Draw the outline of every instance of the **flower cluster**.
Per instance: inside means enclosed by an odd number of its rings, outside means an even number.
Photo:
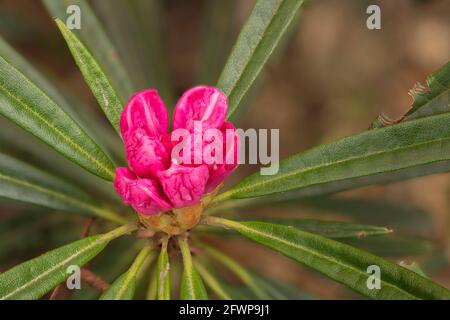
[[[126,154],[129,168],[117,168],[114,184],[116,190],[126,204],[130,205],[141,215],[152,215],[198,204],[205,195],[214,191],[231,172],[236,168],[238,163],[239,139],[234,126],[225,120],[228,107],[227,97],[215,87],[197,86],[184,93],[176,105],[173,116],[172,133],[168,133],[168,111],[156,90],[150,89],[142,91],[133,95],[124,109],[120,122],[121,133],[126,147]],[[219,131],[219,136],[205,134],[209,130]],[[181,142],[184,146],[179,153],[174,153],[175,149]],[[180,158],[185,159],[188,152],[188,158],[194,161],[181,161]],[[187,134],[179,134],[180,129]],[[219,161],[225,157],[227,161]]]

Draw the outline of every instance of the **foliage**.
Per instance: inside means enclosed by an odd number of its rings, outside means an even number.
[[[121,153],[108,130],[100,130],[78,115],[67,97],[5,42],[0,40],[0,114],[56,151],[51,160],[55,165],[55,171],[34,166],[15,155],[34,142],[12,144],[0,152],[0,194],[3,207],[12,209],[19,203],[39,205],[39,210],[24,209],[14,217],[6,217],[0,226],[0,247],[6,243],[1,236],[23,230],[42,230],[38,223],[48,210],[56,214],[79,215],[104,221],[94,225],[98,234],[85,237],[19,264],[0,274],[0,299],[40,299],[68,278],[67,267],[73,265],[83,266],[93,259],[107,261],[108,250],[100,254],[112,240],[134,232],[129,250],[133,255],[139,250],[133,262],[118,263],[121,251],[110,254],[117,259],[101,272],[117,275],[111,285],[100,295],[100,299],[131,299],[143,297],[142,284],[150,283],[146,297],[164,300],[174,298],[178,290],[180,299],[248,299],[294,299],[312,297],[303,290],[252,271],[213,244],[228,237],[235,239],[247,238],[314,270],[364,296],[374,299],[450,299],[450,291],[431,280],[418,265],[397,264],[387,259],[386,249],[397,256],[435,250],[425,239],[412,239],[408,233],[391,235],[391,227],[408,230],[407,219],[418,218],[406,209],[384,204],[347,200],[341,201],[325,196],[344,190],[450,171],[450,62],[429,76],[426,87],[418,85],[413,92],[415,100],[409,112],[396,122],[388,125],[377,119],[369,130],[295,154],[281,161],[279,173],[271,176],[251,175],[215,197],[198,226],[189,232],[171,238],[151,233],[132,221],[126,208],[98,189],[111,190],[116,162],[113,156]],[[161,9],[159,1],[134,1],[132,6],[115,0],[112,7],[91,8],[87,1],[43,1],[61,33],[90,90],[113,128],[118,132],[120,115],[127,97],[140,85],[150,79],[159,85],[170,102],[173,92],[165,66],[166,53],[146,45],[145,32],[136,32],[131,39],[116,33],[111,41],[98,17],[113,12],[127,12],[122,23],[131,23],[136,28],[150,28],[152,37],[158,37],[161,17],[153,12],[152,23],[132,18],[141,9]],[[256,82],[258,76],[294,20],[303,0],[257,0],[233,47],[220,75],[218,62],[226,49],[216,50],[218,38],[211,32],[205,32],[204,55],[208,64],[203,65],[198,74],[200,79],[213,82],[219,76],[217,86],[229,97],[230,109],[228,117],[237,115],[243,99]],[[322,207],[348,216],[348,222],[292,217],[283,218],[278,213],[282,206],[298,206],[299,202],[310,207]],[[222,9],[231,15],[234,4],[214,0],[208,5],[205,26],[227,38],[232,17],[222,16],[220,22],[213,19]],[[135,61],[123,63],[117,56],[114,42],[124,46],[139,43],[137,56],[144,53],[153,58],[145,62],[153,73],[145,76]],[[65,5],[74,2],[83,7],[88,28],[76,34],[63,23]],[[233,212],[245,218],[245,210],[258,210],[262,207],[270,208],[278,214],[254,221],[228,220],[215,215]],[[93,182],[92,176],[68,177],[58,155],[104,180]],[[372,291],[367,285],[370,278],[367,268],[376,264],[381,270],[381,289]],[[229,285],[222,269],[230,271],[240,285]],[[35,250],[31,238],[20,240],[24,250]],[[361,209],[382,217],[357,216]],[[66,232],[62,224],[51,224],[55,231]],[[133,75],[128,76],[126,68],[132,68]],[[113,21],[106,19],[107,25],[112,28]],[[429,225],[421,220],[420,225],[425,228]],[[108,232],[114,224],[122,225]],[[181,261],[182,272],[176,272]],[[34,138],[24,135],[24,141]],[[223,266],[216,270],[210,266]],[[118,52],[130,52],[122,48]]]

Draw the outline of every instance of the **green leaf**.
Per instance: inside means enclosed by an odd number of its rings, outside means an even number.
[[[437,114],[446,112],[450,112],[450,62],[447,62],[447,64],[427,78],[427,88],[423,89],[420,85],[415,87],[411,92],[414,99],[414,102],[410,111],[405,116],[404,121],[412,120],[418,118]]]
[[[86,82],[106,116],[116,131],[120,134],[119,124],[121,113],[123,109],[123,103],[112,86],[109,80],[99,64],[73,32],[67,28],[65,24],[60,20],[56,19],[57,24],[68,45],[71,52],[78,66],[84,77]]]
[[[345,239],[345,243],[352,245],[377,255],[385,257],[396,257],[415,256],[425,254],[432,252],[435,248],[434,244],[428,240],[419,239],[412,237],[408,237],[396,235],[390,235],[383,237],[377,237],[354,240],[350,239]]]
[[[237,262],[228,256],[217,250],[209,246],[204,245],[206,252],[212,257],[223,264],[231,270],[245,285],[249,287],[252,292],[254,293],[257,298],[265,300],[270,298],[268,294],[260,287],[250,273],[243,267]]]
[[[397,173],[409,169],[414,168],[413,176],[420,176],[426,172],[420,169],[429,165],[443,165],[438,168],[447,171],[450,158],[450,114],[443,114],[398,124],[380,129],[372,130],[329,143],[292,156],[280,162],[278,173],[273,175],[261,175],[256,173],[246,178],[226,192],[216,197],[215,201],[219,202],[231,198],[249,198],[297,189],[305,189],[309,187],[316,187],[327,190],[328,185],[335,189],[343,190],[378,182],[388,181]],[[386,178],[380,180],[381,175]]]
[[[43,141],[72,161],[89,171],[107,180],[112,180],[114,176],[114,165],[112,161],[86,133],[57,104],[6,60],[0,56],[0,114],[4,116]]]
[[[231,296],[230,295],[221,283],[213,274],[213,273],[198,261],[193,262],[199,273],[204,280],[206,284],[220,299],[225,300],[231,300]]]
[[[0,37],[0,55],[35,84],[61,107],[66,113],[70,115],[83,130],[103,149],[109,151],[113,151],[117,148],[119,139],[105,130],[104,126],[93,120],[98,117],[93,109],[72,96],[60,85],[49,80],[35,68],[11,46]]]
[[[289,226],[305,231],[318,234],[328,238],[337,239],[359,239],[371,236],[375,236],[388,234],[393,231],[385,227],[357,224],[335,221],[330,221],[307,219],[260,219],[264,222]]]
[[[117,202],[118,196],[110,182],[103,179],[90,173],[64,157],[49,146],[41,141],[36,139],[29,133],[25,131],[6,119],[0,118],[0,152],[14,155],[18,159],[35,165],[39,168],[63,179],[71,182],[84,189],[97,198],[106,198],[107,200]]]
[[[258,0],[240,33],[226,64],[222,72],[217,85],[229,98],[229,107],[228,117],[231,116],[239,105],[240,101],[251,86],[279,42],[282,36],[295,16],[298,9],[303,2],[302,0]]]
[[[373,236],[385,235],[393,232],[390,229],[383,227],[369,225],[348,223],[346,222],[335,221],[317,220],[312,219],[280,218],[275,219],[267,218],[260,218],[259,220],[263,222],[282,225],[299,229],[305,231],[318,234],[328,238],[337,239],[360,239]]]
[[[122,223],[127,222],[123,218],[99,205],[89,196],[85,192],[70,184],[18,160],[0,153],[0,196],[16,200],[71,212],[93,216],[97,216],[117,222]]]
[[[150,252],[150,247],[146,245],[140,252],[131,266],[127,272],[123,274],[116,280],[114,282],[108,290],[107,290],[101,295],[100,300],[131,300],[134,298],[136,287],[138,274],[140,269],[146,260],[149,256]]]
[[[165,14],[162,1],[156,0],[135,0],[131,1],[113,0],[107,1],[94,1],[92,4],[99,14],[99,16],[107,28],[105,30],[119,52],[136,89],[141,90],[150,87],[157,88],[159,94],[163,99],[169,109],[173,108],[174,103],[173,96],[173,89],[170,77],[170,71],[168,59],[167,39],[165,32]]]
[[[182,254],[183,260],[184,268],[182,276],[180,292],[180,299],[185,300],[207,300],[208,296],[202,280],[198,272],[193,264],[189,246],[186,237],[178,237],[178,243]]]
[[[108,283],[112,283],[129,269],[138,254],[146,244],[145,239],[137,239],[133,236],[128,236],[117,239],[108,245],[108,249],[97,256],[94,263],[89,266],[89,270],[99,275]],[[71,297],[75,300],[97,300],[102,294],[88,286],[82,286],[81,290],[76,290]]]
[[[0,300],[11,299],[39,299],[57,285],[62,282],[70,275],[67,271],[68,267],[74,265],[81,267],[101,252],[110,241],[118,237],[137,229],[137,224],[129,224],[118,228],[108,233],[88,237],[59,248],[48,252],[38,257],[23,263],[1,274],[0,275]]]
[[[153,268],[150,275],[149,279],[149,283],[148,285],[145,299],[148,300],[156,300],[157,296],[157,281],[158,275],[157,268]]]
[[[167,249],[168,239],[169,238],[165,237],[162,242],[161,251],[158,259],[156,269],[157,267],[157,300],[170,300],[171,283],[170,280],[170,264]]]
[[[400,121],[406,121],[447,112],[450,112],[450,62],[446,62],[448,63],[433,74],[428,77],[425,86],[419,83],[417,83],[410,93],[414,100],[410,110],[405,115]],[[386,122],[382,120],[382,116],[380,116],[372,123],[372,128],[376,128],[385,126]]]
[[[434,227],[429,213],[414,204],[409,203],[393,202],[375,199],[364,199],[345,197],[321,197],[312,199],[304,199],[301,205],[301,210],[314,210],[314,214],[326,214],[340,215],[343,219],[360,222],[366,224],[385,225],[392,229],[397,233],[417,235],[423,237],[431,237],[434,233]],[[296,205],[298,209],[298,201]]]
[[[230,0],[226,1],[218,0],[209,0],[206,5],[203,15],[202,28],[202,42],[197,79],[197,83],[214,84],[216,83],[232,45],[233,27],[236,9],[236,0]]]
[[[318,271],[334,280],[343,284],[357,292],[373,299],[450,299],[450,291],[429,280],[422,277],[416,273],[381,258],[339,242],[293,228],[261,222],[236,222],[214,217],[207,217],[206,222],[234,229],[243,235],[251,239],[277,251],[301,263]],[[371,273],[367,272],[367,268],[373,265],[379,266],[381,273],[381,288],[370,290],[367,285]]]
[[[404,267],[419,274],[420,275],[426,278],[428,278],[427,276],[421,267],[417,262],[413,262],[410,264],[409,264],[405,262],[401,261],[399,264],[403,267]]]
[[[102,91],[108,99],[112,99],[109,81],[111,81],[112,85],[117,91],[122,102],[127,101],[131,94],[136,91],[132,84],[116,50],[107,36],[102,25],[101,25],[87,0],[42,0],[51,16],[58,18],[65,22],[68,16],[66,10],[69,5],[76,5],[80,7],[81,15],[81,28],[74,31],[78,36],[86,45],[89,51],[85,57],[84,54],[87,50],[84,45],[72,44],[78,50],[83,53],[83,59],[76,63],[89,63],[83,68],[95,73],[95,78],[90,80],[86,79],[92,91],[91,85],[100,87],[95,90],[99,95],[94,94],[97,99],[103,100]],[[91,56],[95,57],[96,61],[91,61]],[[100,76],[105,79],[99,79]],[[80,42],[77,38],[76,42]],[[103,107],[103,103],[99,104]],[[83,75],[86,77],[83,71]]]
[[[434,227],[429,214],[421,208],[411,203],[400,203],[388,201],[383,201],[352,197],[318,197],[308,198],[296,197],[296,192],[286,192],[263,197],[233,200],[222,203],[211,209],[206,213],[219,212],[222,214],[233,212],[233,209],[239,209],[239,216],[245,218],[247,213],[258,212],[255,208],[266,207],[272,208],[273,214],[263,215],[268,218],[301,218],[303,213],[307,212],[317,216],[326,216],[333,215],[333,219],[375,225],[385,225],[392,229],[403,234],[410,234],[425,237],[430,237],[434,232]]]

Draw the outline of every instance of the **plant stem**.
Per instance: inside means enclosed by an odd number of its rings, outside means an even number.
[[[240,224],[241,223],[230,220],[218,217],[212,216],[207,216],[203,217],[200,223],[203,224],[207,225],[211,225],[226,228],[235,228],[240,226]]]
[[[132,222],[117,228],[103,235],[99,240],[102,241],[110,241],[125,234],[132,232],[138,229],[138,225],[137,222]]]

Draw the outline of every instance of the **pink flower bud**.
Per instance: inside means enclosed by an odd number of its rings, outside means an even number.
[[[151,215],[170,210],[172,207],[171,203],[167,201],[165,196],[157,182],[152,179],[140,179],[131,171],[126,168],[117,168],[114,183],[115,190],[122,198],[125,203],[130,205],[138,212],[145,215]]]
[[[197,86],[185,92],[177,104],[174,112],[173,129],[183,128],[193,132],[194,128],[194,121],[201,121],[203,130],[210,128],[220,129],[225,119],[228,108],[228,104],[227,97],[217,89],[213,87],[201,86]]]
[[[144,130],[139,129],[131,133],[128,137],[126,148],[126,153],[129,166],[139,177],[156,178],[158,171],[167,169],[170,165],[170,155],[165,146],[158,137],[150,137],[146,135]]]
[[[226,96],[214,87],[198,86],[188,90],[181,98],[175,107],[173,129],[186,129],[187,149],[191,151],[186,164],[171,154],[180,141],[171,141],[176,135],[168,134],[168,113],[156,90],[144,90],[133,95],[121,115],[120,128],[126,147],[126,152],[129,168],[117,168],[114,184],[116,190],[126,204],[131,205],[139,214],[151,215],[176,209],[197,205],[206,194],[212,191],[238,166],[239,139],[232,123],[224,122],[228,107]],[[218,133],[213,131],[210,135],[207,129],[220,129]],[[201,130],[196,128],[201,124]],[[204,153],[205,147],[209,153]]]
[[[223,140],[223,162],[221,163],[210,166],[209,175],[209,179],[208,183],[206,187],[206,192],[208,193],[212,191],[226,179],[238,165],[239,158],[240,144],[240,140],[235,128],[233,124],[229,122],[225,122],[222,128]]]
[[[164,192],[176,209],[192,205],[198,203],[205,192],[205,187],[209,176],[208,167],[205,165],[201,165],[197,167],[190,167],[174,164],[173,163],[169,169],[158,173],[158,176],[163,188]]]
[[[137,93],[132,96],[122,113],[120,123],[120,127],[123,139],[127,142],[129,133],[130,135],[135,130],[142,129],[146,132],[148,136],[153,137],[166,133],[168,129],[168,113],[166,108],[157,91],[153,89],[148,89]]]

